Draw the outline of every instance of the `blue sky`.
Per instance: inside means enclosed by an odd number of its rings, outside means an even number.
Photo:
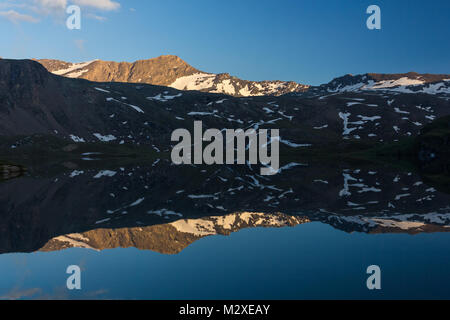
[[[151,58],[164,54],[175,54],[200,70],[217,73],[226,72],[247,80],[293,80],[301,83],[320,84],[347,73],[355,74],[368,72],[395,73],[414,71],[425,73],[450,73],[450,28],[449,24],[450,0],[345,1],[341,0],[232,0],[222,1],[198,0],[0,0],[0,56],[7,58],[51,58],[76,62],[96,59],[120,61],[132,61]],[[82,12],[82,30],[70,30],[65,27],[66,14],[64,7],[74,3],[80,5]],[[368,30],[366,26],[366,9],[371,3],[381,7],[382,30]]]

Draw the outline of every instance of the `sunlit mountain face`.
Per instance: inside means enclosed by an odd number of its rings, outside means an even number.
[[[70,78],[80,78],[100,82],[122,82],[148,84],[170,87],[181,90],[195,90],[205,92],[220,93],[238,97],[263,96],[273,95],[278,96],[289,93],[306,91],[310,86],[290,81],[254,81],[242,80],[226,73],[218,74],[203,72],[193,67],[177,56],[167,55],[152,59],[136,61],[132,63],[95,60],[81,63],[73,63],[50,59],[38,60],[50,73]]]

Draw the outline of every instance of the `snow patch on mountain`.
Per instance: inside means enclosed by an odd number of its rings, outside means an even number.
[[[92,63],[99,60],[93,60],[91,61],[80,63],[71,63],[69,67],[63,69],[52,71],[53,74],[58,75],[65,76],[71,78],[77,78],[81,76],[83,74],[89,71],[90,70],[82,70],[87,67]]]
[[[316,87],[311,88],[311,92],[332,93],[371,91],[388,91],[400,93],[415,93],[438,94],[450,94],[450,82],[445,77],[445,75],[431,75],[427,74],[407,73],[409,74],[391,75],[382,74],[352,75],[348,75],[335,79],[329,83]],[[348,104],[356,104],[353,101]]]
[[[180,90],[198,90],[198,91],[207,89],[212,88],[214,79],[216,78],[216,74],[198,73],[192,75],[181,77],[168,86]]]

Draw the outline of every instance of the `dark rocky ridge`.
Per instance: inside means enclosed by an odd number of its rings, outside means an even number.
[[[73,142],[100,142],[105,136],[110,143],[120,143],[156,145],[160,150],[169,150],[171,146],[170,135],[172,131],[181,127],[192,128],[194,120],[202,120],[205,128],[280,128],[285,148],[298,149],[300,144],[311,144],[316,147],[330,145],[338,147],[351,141],[371,144],[398,140],[405,137],[416,136],[424,125],[450,113],[448,97],[440,95],[378,92],[337,93],[333,95],[264,97],[240,98],[192,91],[186,92],[164,87],[143,84],[90,82],[82,79],[72,79],[51,74],[37,62],[30,61],[0,60],[0,135],[9,137],[39,134],[51,135]],[[19,138],[7,147],[9,152],[19,152],[25,142]]]

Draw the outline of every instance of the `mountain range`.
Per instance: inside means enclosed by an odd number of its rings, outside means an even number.
[[[439,118],[450,114],[449,97],[448,93],[429,94],[420,90],[414,93],[395,90],[384,91],[378,90],[336,91],[293,93],[277,96],[234,97],[229,95],[195,91],[183,91],[169,87],[137,83],[109,82],[97,82],[60,76],[49,72],[39,63],[29,60],[0,60],[0,134],[4,153],[19,152],[34,141],[28,137],[36,134],[53,136],[76,143],[101,143],[151,145],[165,152],[171,149],[170,134],[177,128],[191,128],[194,120],[202,120],[205,128],[279,128],[282,136],[281,144],[286,148],[296,150],[310,146],[314,147],[329,146],[338,147],[350,141],[369,143],[393,142],[403,138],[417,136],[423,126]],[[434,81],[448,76],[423,76],[424,81]]]
[[[220,93],[238,97],[261,96],[279,96],[284,94],[308,92],[315,93],[330,93],[380,90],[385,91],[392,91],[408,93],[420,92],[432,94],[450,93],[450,74],[420,74],[413,72],[398,74],[383,74],[371,73],[359,75],[347,75],[334,79],[328,83],[320,86],[314,86],[288,81],[255,81],[241,80],[226,73],[218,74],[203,72],[191,66],[180,58],[172,55],[167,55],[152,59],[136,61],[132,63],[124,62],[114,62],[97,60],[79,63],[73,63],[48,59],[38,60],[49,72],[71,78],[80,78],[97,82],[116,82],[139,83],[166,86],[181,90],[194,90],[213,93]]]
[[[194,90],[213,93],[221,93],[236,96],[249,96],[280,95],[292,92],[300,92],[306,90],[308,86],[289,81],[252,81],[242,80],[232,76],[227,73],[217,74],[203,72],[191,66],[177,56],[167,55],[152,59],[136,61],[132,63],[124,62],[114,62],[97,60],[80,63],[72,63],[56,60],[38,60],[49,72],[71,78],[80,78],[98,82],[120,82],[149,84],[170,87],[181,90]]]

